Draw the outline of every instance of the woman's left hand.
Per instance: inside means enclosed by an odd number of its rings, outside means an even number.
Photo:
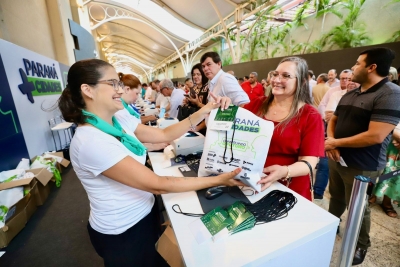
[[[263,191],[269,187],[276,181],[287,176],[288,170],[286,166],[277,165],[273,165],[263,169],[263,174],[264,172],[267,176],[264,177],[257,183],[262,185],[261,191]]]

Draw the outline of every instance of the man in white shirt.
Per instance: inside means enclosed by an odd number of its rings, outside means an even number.
[[[325,110],[330,98],[330,97],[334,92],[343,90],[347,89],[347,85],[351,80],[352,72],[350,69],[346,69],[341,72],[340,77],[340,81],[339,86],[335,87],[332,88],[328,90],[322,99],[318,107],[318,111],[325,120]]]
[[[173,83],[170,79],[165,79],[160,82],[160,92],[166,97],[170,97],[170,110],[168,114],[168,116],[173,118],[177,118],[178,114],[178,106],[183,104],[182,103],[185,96],[184,97],[185,92],[184,91],[179,89],[175,89]]]
[[[152,92],[152,82],[150,82],[148,87],[146,89],[145,98],[143,99],[148,100],[151,98]]]
[[[328,76],[328,80],[327,85],[331,87],[331,88],[339,86],[339,80],[335,77],[337,77],[337,74],[336,69],[331,69],[330,71],[329,69]]]
[[[160,85],[159,87],[160,81],[158,80],[154,80],[156,81],[151,82],[151,86],[152,90],[151,95],[148,100],[153,103],[154,102],[156,102],[157,98],[160,93]]]
[[[165,108],[167,112],[168,110],[169,112],[170,106],[170,97],[166,97],[162,94],[160,93],[157,98],[156,101],[156,108]]]
[[[218,96],[224,96],[229,97],[234,105],[242,107],[246,104],[250,102],[248,95],[243,90],[234,76],[223,71],[222,68],[222,63],[219,55],[215,52],[208,52],[203,54],[200,61],[205,75],[209,80],[209,91]],[[207,98],[210,99],[210,96]]]
[[[318,82],[314,80],[314,74],[312,70],[308,70],[309,84],[310,96],[312,100],[313,98],[312,89],[317,83]]]

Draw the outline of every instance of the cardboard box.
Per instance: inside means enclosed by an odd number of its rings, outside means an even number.
[[[63,152],[54,152],[50,153],[45,153],[48,154],[52,155],[62,158],[61,162],[57,162],[56,166],[60,173],[62,173],[62,169],[68,167],[70,163],[70,161],[64,158]]]
[[[53,174],[46,169],[44,168],[41,168],[37,169],[33,169],[26,171],[34,173],[35,177],[37,180],[36,188],[33,193],[37,207],[43,205],[47,198],[50,193],[50,188],[51,184],[48,182],[53,178]]]
[[[41,185],[43,184],[38,183],[37,186],[38,190],[36,195],[35,196],[35,202],[37,206],[40,206],[44,204],[48,197],[50,193],[50,186],[51,184],[49,183],[45,186]]]
[[[48,196],[50,192],[50,186],[49,181],[53,178],[53,174],[44,168],[40,168],[36,169],[31,169],[26,171],[34,173],[34,178],[22,179],[0,184],[0,190],[12,188],[18,186],[24,186],[24,189],[29,189],[31,193],[35,199],[37,206],[43,205]]]
[[[12,206],[9,209],[8,214],[7,212],[6,222],[11,219],[18,214],[23,211],[31,196],[31,193],[36,190],[36,182],[35,178],[30,178],[26,179],[22,179],[9,182],[3,183],[0,184],[0,190],[4,190],[12,188],[21,186],[24,187],[24,192],[29,191],[29,193],[27,194],[20,200]]]
[[[37,207],[35,199],[33,195],[31,193],[28,202],[25,207],[24,210],[26,217],[26,222],[30,221],[29,220],[37,209]]]
[[[50,173],[45,168],[43,173],[41,168],[34,171],[35,176],[34,178],[22,179],[0,184],[0,190],[3,190],[19,186],[23,186],[25,191],[29,190],[29,192],[20,200],[15,204],[9,208],[5,221],[5,225],[0,229],[0,248],[5,247],[9,244],[12,239],[23,229],[25,225],[37,208],[35,198],[35,194],[38,194],[37,184],[40,184],[37,179],[46,180],[46,174]],[[50,174],[50,179],[52,176]]]
[[[25,209],[32,195],[29,193],[20,200],[15,204],[9,208],[5,221],[5,225],[0,229],[0,248],[6,247],[9,243],[24,227],[27,221]],[[34,178],[30,178],[31,182],[35,182]],[[23,187],[29,186],[29,183]],[[28,178],[23,180],[29,180]]]
[[[166,228],[164,232],[159,239],[156,244],[156,249],[158,252],[166,261],[171,267],[184,267],[185,265],[183,261],[173,229],[171,227],[170,222],[167,222],[162,225],[166,225]]]
[[[28,201],[30,198],[30,193],[29,193],[23,197],[23,198],[13,205],[14,206],[9,207],[9,209],[6,216],[5,222],[9,221],[20,213],[24,211],[25,206],[27,205]]]
[[[26,213],[24,212],[20,212],[7,221],[4,226],[0,229],[0,248],[6,247],[15,236],[25,227],[26,221]]]

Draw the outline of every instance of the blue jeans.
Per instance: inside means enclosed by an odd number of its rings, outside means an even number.
[[[329,175],[328,158],[326,157],[321,157],[318,164],[316,175],[316,179],[314,185],[314,192],[315,194],[323,196],[325,190],[328,183]]]

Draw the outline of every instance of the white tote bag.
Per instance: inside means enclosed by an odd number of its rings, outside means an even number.
[[[245,184],[260,192],[262,186],[256,184],[264,174],[263,173],[264,164],[267,156],[274,128],[274,124],[259,117],[247,110],[236,106],[231,106],[225,111],[214,109],[210,114],[207,125],[207,131],[204,148],[199,168],[199,176],[206,176],[229,172],[239,167],[243,170],[234,178],[242,181]]]

